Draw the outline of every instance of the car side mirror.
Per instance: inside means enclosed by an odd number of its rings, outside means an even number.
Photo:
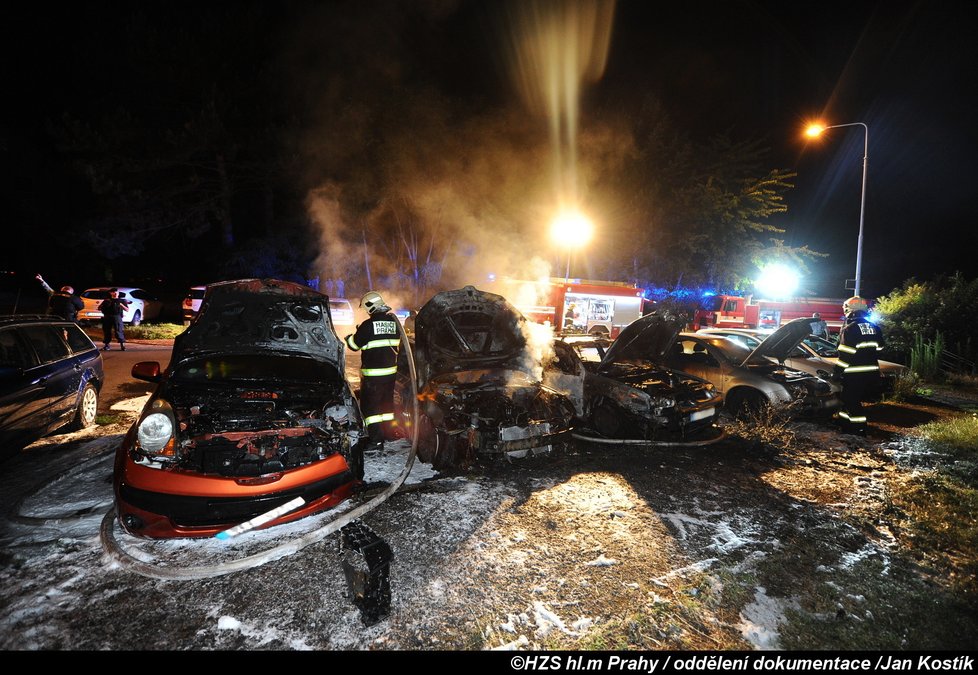
[[[149,382],[157,383],[161,380],[160,365],[158,362],[139,362],[133,365],[131,373],[132,377]]]

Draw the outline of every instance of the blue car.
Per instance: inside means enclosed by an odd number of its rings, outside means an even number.
[[[22,448],[39,438],[62,428],[79,429],[93,425],[98,407],[98,396],[104,381],[102,356],[90,338],[74,323],[50,316],[30,315],[0,316],[0,456],[5,456]]]

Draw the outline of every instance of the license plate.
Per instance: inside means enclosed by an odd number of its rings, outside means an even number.
[[[710,408],[695,412],[690,415],[690,422],[713,416],[715,412],[715,408]]]

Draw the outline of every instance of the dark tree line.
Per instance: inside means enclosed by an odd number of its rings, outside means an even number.
[[[24,218],[55,232],[54,243],[98,260],[185,275],[199,281],[246,276],[344,279],[350,295],[370,285],[395,289],[412,303],[483,273],[539,258],[558,265],[563,259],[544,236],[550,192],[548,135],[541,121],[525,113],[482,54],[493,45],[459,36],[488,9],[464,2],[458,12],[448,5],[404,3],[254,3],[181,5],[179,13],[160,5],[138,5],[85,22],[64,49],[73,96],[52,96],[38,140],[67,186],[68,205],[25,199]],[[763,260],[790,259],[802,264],[820,254],[786,244],[771,217],[783,212],[794,173],[772,167],[761,141],[719,134],[705,141],[690,138],[651,92],[609,102],[586,100],[581,112],[580,176],[585,202],[599,217],[599,238],[575,260],[578,276],[634,281],[644,285],[735,287],[749,279]]]

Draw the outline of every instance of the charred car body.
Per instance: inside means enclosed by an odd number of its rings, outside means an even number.
[[[821,378],[784,365],[784,361],[811,331],[811,319],[799,318],[783,325],[752,350],[723,336],[697,333],[682,333],[676,338],[667,357],[667,364],[712,382],[723,393],[728,409],[735,414],[743,414],[755,411],[765,405],[790,406],[800,413],[828,412],[840,406],[839,387]]]
[[[480,457],[499,455],[516,458],[549,452],[554,444],[567,441],[574,408],[566,398],[542,383],[542,363],[532,356],[532,345],[528,344],[526,320],[504,297],[468,286],[462,289],[439,293],[421,308],[416,317],[414,351],[420,412],[418,457],[438,469],[469,467]],[[405,390],[402,378],[400,390]]]
[[[554,359],[546,371],[545,381],[568,396],[574,405],[579,420],[607,438],[630,438],[664,442],[700,442],[721,437],[715,425],[723,400],[714,385],[700,378],[663,366],[662,357],[677,335],[683,323],[680,318],[668,313],[653,313],[640,318],[628,325],[614,342],[602,338],[564,337],[554,342]]]
[[[282,281],[253,279],[210,284],[195,322],[175,339],[170,364],[163,373],[155,361],[134,364],[133,376],[159,385],[117,452],[114,475],[117,519],[132,534],[149,537],[209,536],[301,497],[303,505],[269,522],[272,526],[332,507],[350,496],[362,477],[365,438],[359,408],[344,375],[344,347],[332,328],[327,297],[305,286]]]

